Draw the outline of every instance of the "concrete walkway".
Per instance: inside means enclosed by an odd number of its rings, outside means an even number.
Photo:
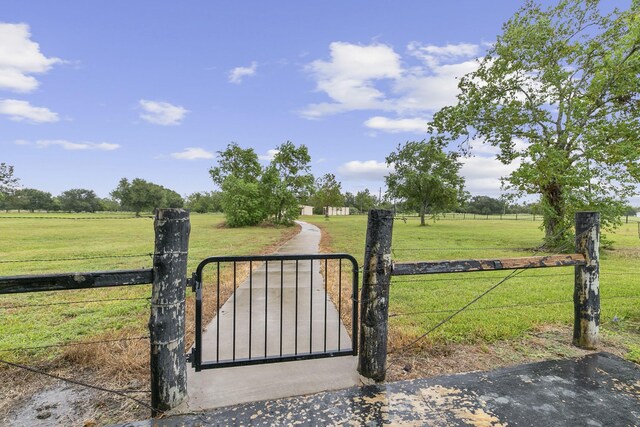
[[[325,290],[318,261],[276,261],[261,265],[253,272],[251,283],[248,278],[236,290],[235,294],[221,308],[218,316],[207,326],[203,335],[202,362],[237,359],[316,352],[351,348],[350,338]],[[359,384],[359,378],[356,371],[356,358],[348,356],[332,358],[204,370],[199,373],[188,367],[188,402],[180,406],[175,412],[198,411],[249,402],[315,393],[321,391],[347,388]],[[278,250],[277,254],[317,254],[321,235],[318,228],[308,223],[298,222],[302,231]],[[234,342],[233,330],[234,322],[236,333]],[[314,315],[311,323],[310,309]],[[215,340],[219,336],[219,347]]]
[[[230,426],[238,425],[247,426],[298,425],[321,426],[361,425],[442,426],[484,426],[488,427],[519,426],[640,426],[640,368],[635,364],[606,353],[598,353],[575,359],[542,362],[489,371],[446,376],[361,387],[306,396],[240,405],[211,411],[196,415],[186,415],[126,424],[127,427]]]

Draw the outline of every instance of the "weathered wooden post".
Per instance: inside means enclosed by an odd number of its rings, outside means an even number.
[[[393,222],[393,213],[388,210],[369,210],[363,270],[363,282],[361,294],[361,317],[358,370],[361,375],[379,382],[385,380],[387,349],[388,327],[389,287],[392,266],[391,259],[391,246]]]
[[[184,337],[185,333],[185,312],[187,257],[190,228],[189,212],[182,209],[157,209],[155,217],[155,250],[153,262],[154,281],[152,286],[151,313],[149,322],[150,338],[151,394],[152,416],[157,416],[159,412],[174,408],[186,398],[186,365]]]
[[[584,254],[587,265],[575,267],[574,308],[574,321],[573,344],[579,347],[589,349],[595,349],[599,343],[600,301],[599,278],[599,252],[600,230],[600,214],[596,212],[579,212],[575,214],[576,228],[576,252]]]

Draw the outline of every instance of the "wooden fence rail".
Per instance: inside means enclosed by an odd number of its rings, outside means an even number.
[[[66,290],[89,289],[104,287],[124,286],[148,284],[153,282],[153,270],[149,269],[141,269],[137,270],[127,270],[75,273],[33,275],[11,276],[0,277],[0,294],[8,294]]]

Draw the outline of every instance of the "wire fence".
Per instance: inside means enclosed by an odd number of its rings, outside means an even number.
[[[0,264],[7,263],[33,263],[56,262],[75,261],[79,261],[101,259],[133,258],[141,258],[148,257],[153,258],[154,253],[145,253],[143,254],[130,254],[108,255],[101,255],[83,256],[64,258],[33,259],[11,260],[0,260]]]
[[[120,220],[143,219],[151,219],[155,217],[146,215],[142,216],[108,216],[97,216],[93,217],[89,216],[78,217],[58,216],[40,216],[16,215],[6,214],[4,215],[0,215],[0,220],[21,219],[27,219],[50,220],[73,220],[77,221],[86,220]]]
[[[108,298],[102,299],[80,300],[68,300],[57,302],[48,303],[18,304],[0,305],[0,310],[10,310],[23,308],[42,307],[58,306],[62,305],[83,304],[96,303],[111,302],[134,301],[138,301],[143,300],[150,301],[151,297],[137,297],[135,298]]]
[[[33,346],[20,347],[6,348],[0,348],[0,352],[21,352],[33,350],[38,350],[54,348],[58,348],[89,345],[94,344],[112,343],[116,342],[135,341],[149,339],[149,336],[139,336],[135,337],[125,337],[121,338],[100,340],[92,341],[84,341],[61,343],[51,344],[47,345]]]
[[[506,282],[528,270],[530,268],[526,267],[525,268],[515,269],[510,272],[504,277],[491,286],[458,309],[448,311],[449,315],[435,324],[435,325],[429,328],[422,334],[401,347],[389,350],[387,354],[402,354],[417,344],[429,335],[450,321],[461,313],[470,309],[470,307],[485,297]],[[569,242],[564,246],[557,249],[557,254],[561,253],[569,248]],[[559,236],[568,231],[569,227],[559,231],[555,237]],[[533,249],[534,253],[543,248],[542,244],[540,247]],[[384,369],[387,371],[391,368],[393,362]],[[581,236],[575,236],[578,238]]]
[[[451,220],[501,220],[524,221],[543,221],[543,215],[539,214],[522,213],[512,214],[492,214],[470,213],[445,213],[437,215],[439,218]],[[409,214],[405,215],[401,214],[396,214],[395,219],[406,222],[408,220],[419,220],[421,216],[414,214]],[[623,223],[640,223],[640,216],[629,215],[620,217],[620,221]],[[431,218],[431,216],[426,215],[424,219]]]
[[[531,303],[522,303],[503,305],[497,305],[482,307],[470,307],[465,310],[469,311],[485,311],[509,309],[515,308],[534,307],[563,304],[573,304],[574,300],[555,300],[553,301],[543,301]],[[458,309],[443,309],[439,310],[416,311],[401,313],[390,313],[388,317],[396,317],[416,315],[423,315],[440,314],[456,312]],[[632,295],[615,295],[601,298],[601,302],[607,302],[611,300],[622,299],[636,300],[640,298],[640,296]]]

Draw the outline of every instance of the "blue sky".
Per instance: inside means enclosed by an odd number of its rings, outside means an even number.
[[[41,189],[56,194],[71,188],[89,188],[105,198],[122,177],[147,179],[185,194],[215,189],[207,171],[215,162],[215,153],[232,141],[253,149],[266,160],[271,150],[287,140],[309,147],[314,175],[334,172],[347,192],[368,188],[375,192],[383,185],[384,158],[401,142],[425,138],[424,125],[434,111],[454,101],[457,77],[473,69],[473,58],[479,56],[501,31],[501,26],[522,4],[515,0],[403,1],[190,1],[42,1],[4,0],[0,6],[0,162],[12,163],[23,186]],[[480,146],[477,156],[466,160],[463,170],[471,194],[500,195],[498,178],[513,169],[494,160],[492,151]],[[627,8],[630,1],[606,1]]]

